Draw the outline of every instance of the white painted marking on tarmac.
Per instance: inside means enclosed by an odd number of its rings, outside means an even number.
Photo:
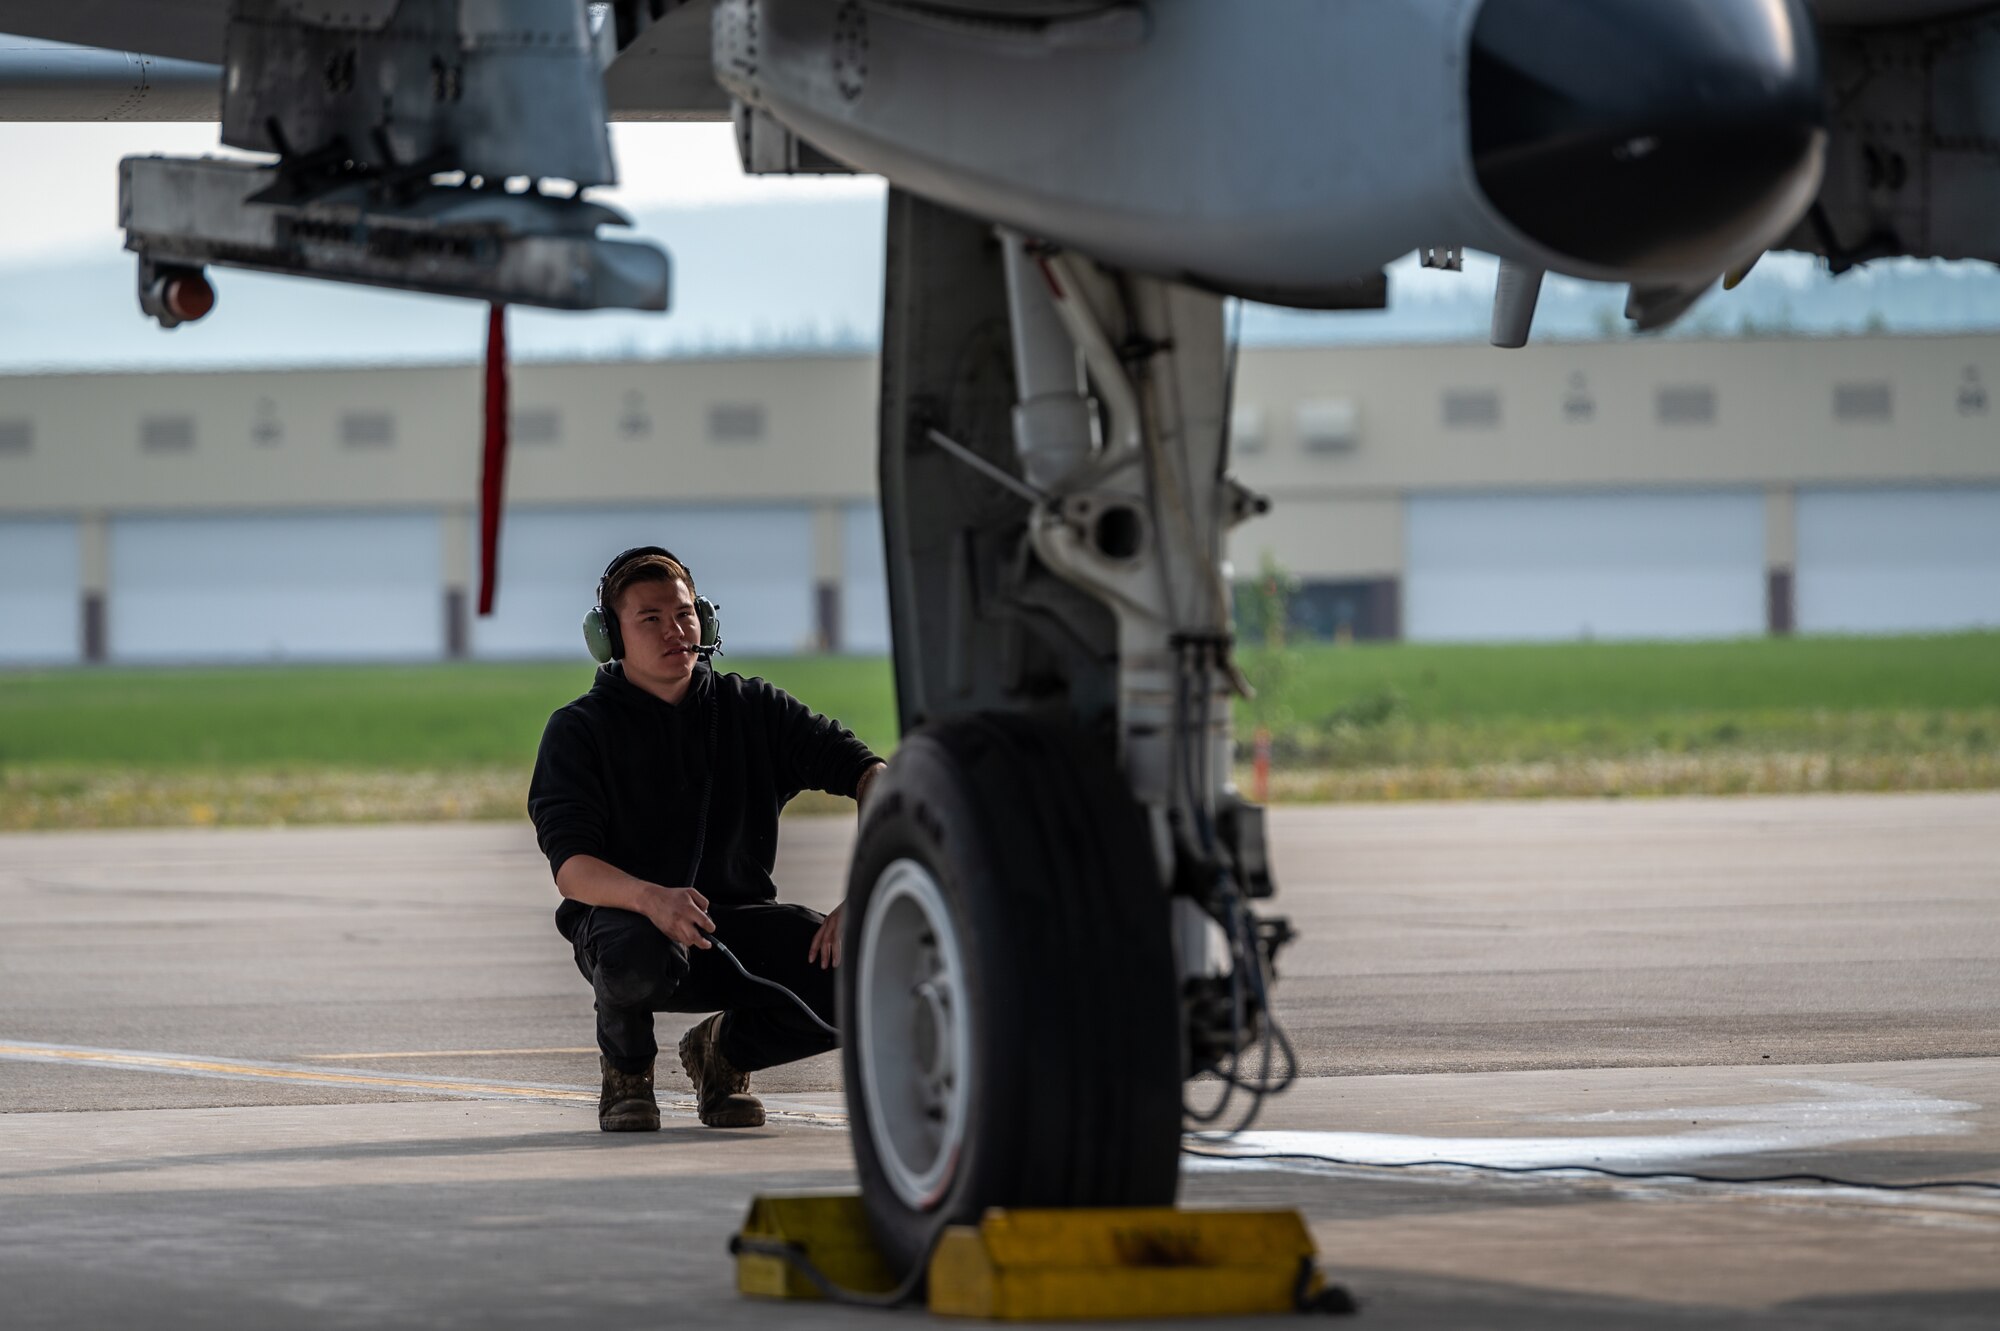
[[[1976,1130],[1960,1116],[1982,1108],[1975,1102],[1934,1098],[1912,1091],[1841,1082],[1781,1081],[1766,1083],[1812,1090],[1811,1097],[1759,1104],[1686,1106],[1542,1117],[1537,1121],[1621,1125],[1675,1122],[1688,1127],[1674,1133],[1499,1137],[1449,1137],[1338,1131],[1252,1131],[1229,1138],[1202,1138],[1202,1148],[1211,1154],[1195,1167],[1231,1168],[1272,1153],[1328,1157],[1365,1165],[1404,1165],[1445,1160],[1496,1168],[1544,1168],[1568,1164],[1643,1171],[1704,1160],[1821,1148],[1856,1142],[1963,1134]],[[1241,1151],[1246,1161],[1222,1162],[1216,1155]]]

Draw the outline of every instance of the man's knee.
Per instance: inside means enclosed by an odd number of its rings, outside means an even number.
[[[613,1008],[654,1010],[677,990],[689,971],[689,962],[683,949],[655,931],[654,940],[634,938],[603,950],[595,962],[592,985],[600,1001]]]

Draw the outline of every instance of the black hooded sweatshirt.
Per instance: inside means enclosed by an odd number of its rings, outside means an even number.
[[[554,712],[545,728],[530,786],[528,808],[553,874],[573,855],[590,854],[643,881],[683,888],[694,851],[704,783],[713,782],[696,888],[716,906],[768,901],[777,897],[773,877],[779,813],[786,802],[806,788],[852,797],[863,772],[878,760],[851,732],[761,679],[718,673],[700,663],[681,704],[669,704],[628,681],[618,662],[599,670],[588,693]],[[567,899],[557,908],[557,925],[570,937],[587,908]]]

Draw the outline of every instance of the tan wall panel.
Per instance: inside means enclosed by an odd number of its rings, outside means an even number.
[[[1264,449],[1239,461],[1246,482],[1277,497],[1384,495],[1450,490],[1990,483],[2000,480],[2000,336],[1544,343],[1513,353],[1478,345],[1246,350],[1236,401],[1263,416]],[[473,366],[0,377],[0,416],[34,420],[34,451],[0,458],[0,514],[462,506],[475,502],[480,450],[480,371]],[[704,500],[862,502],[874,499],[877,367],[871,356],[770,357],[516,366],[512,393],[517,412],[556,412],[555,442],[517,441],[508,497],[521,505]],[[1307,454],[1296,437],[1300,404],[1351,401],[1358,425],[1353,449]],[[1712,385],[1718,409],[1714,425],[1661,425],[1654,406],[1663,386]],[[1832,395],[1840,383],[1887,383],[1894,408],[1888,422],[1836,423]],[[1501,419],[1492,429],[1445,429],[1440,397],[1448,388],[1495,390]],[[145,415],[192,415],[198,439],[187,454],[142,454],[138,441]],[[761,441],[724,444],[709,439],[709,409],[720,404],[760,404],[766,420]],[[397,420],[393,447],[347,447],[338,437],[344,411],[388,410]],[[1588,421],[1565,416],[1575,375],[1595,406]],[[1961,414],[1960,394],[1993,393],[1987,414]],[[276,422],[282,437],[259,444],[258,428]]]
[[[876,491],[876,362],[868,357],[769,358],[524,367],[517,377],[517,406],[556,405],[563,413],[561,445],[517,448],[512,497],[521,502],[577,502],[631,497],[761,499],[867,499]],[[717,443],[708,438],[708,413],[714,405],[762,405],[765,415],[765,435],[757,442]],[[652,429],[644,435],[627,435],[620,426],[631,393],[639,394]]]
[[[1293,576],[1335,579],[1399,576],[1404,560],[1404,501],[1394,496],[1346,499],[1319,496],[1279,497],[1270,512],[1239,527],[1231,536],[1230,555],[1237,578],[1252,576],[1267,551]]]
[[[1379,490],[1609,487],[2000,479],[2000,399],[1984,415],[1961,415],[1957,402],[1969,367],[1989,392],[2000,390],[2000,337],[1911,337],[1544,344],[1509,353],[1482,346],[1263,349],[1244,353],[1236,401],[1264,415],[1266,447],[1241,461],[1245,481],[1273,492],[1294,487]],[[1308,454],[1294,437],[1294,403],[1349,398],[1360,407],[1359,442],[1348,452]],[[1837,423],[1832,410],[1836,384],[1888,382],[1894,411],[1888,423]],[[1714,425],[1662,425],[1654,412],[1658,391],[1681,384],[1714,388],[1718,410]],[[1441,396],[1451,389],[1492,389],[1500,396],[1498,427],[1445,429]],[[1585,422],[1565,417],[1575,375],[1595,408]]]
[[[476,501],[482,439],[480,374],[472,367],[139,375],[59,375],[0,380],[0,415],[35,419],[36,447],[29,456],[0,458],[0,512],[154,511],[464,505]],[[560,421],[555,443],[515,442],[508,481],[509,502],[530,504],[695,498],[745,499],[871,499],[875,489],[875,362],[866,356],[519,366],[512,377],[516,413],[554,409]],[[758,442],[719,444],[708,439],[708,408],[719,403],[757,403],[765,409],[766,431]],[[185,453],[147,453],[140,448],[141,421],[148,416],[189,416],[195,421],[195,445]],[[352,411],[386,411],[396,420],[394,444],[353,448],[340,440],[342,415]],[[624,429],[634,395],[649,428],[640,435]],[[255,427],[274,421],[281,432],[275,443],[258,443]]]

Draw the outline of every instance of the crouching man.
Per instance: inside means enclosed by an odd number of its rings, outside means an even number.
[[[745,978],[711,942],[720,939],[751,974],[793,991],[830,1027],[835,1021],[834,967],[840,962],[840,908],[829,916],[778,901],[773,870],[780,809],[807,788],[860,799],[883,765],[852,733],[762,680],[714,672],[704,649],[715,642],[713,607],[699,600],[689,571],[664,549],[644,547],[620,554],[605,571],[587,633],[603,665],[587,693],[552,714],[542,739],[529,793],[529,810],[562,898],[555,920],[594,991],[602,1083],[598,1124],[605,1131],[656,1131],[654,1013],[715,1013],[689,1030],[679,1045],[680,1062],[695,1086],[700,1122],[715,1128],[762,1125],[763,1105],[749,1090],[750,1073],[830,1050],[838,1042],[782,994]]]

